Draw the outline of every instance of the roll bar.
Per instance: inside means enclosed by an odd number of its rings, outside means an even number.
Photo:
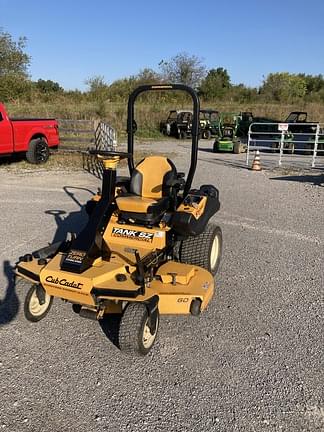
[[[192,99],[193,103],[192,135],[191,162],[184,189],[184,196],[189,192],[195,172],[197,163],[198,145],[200,101],[197,94],[191,87],[181,84],[158,84],[156,85],[143,85],[138,87],[130,94],[128,102],[127,132],[128,136],[128,151],[132,156],[128,159],[128,163],[130,174],[131,175],[134,169],[134,135],[135,131],[134,118],[134,105],[137,98],[141,93],[148,91],[173,91],[180,90],[189,93]]]

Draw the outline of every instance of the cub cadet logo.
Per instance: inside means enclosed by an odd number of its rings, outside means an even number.
[[[153,241],[154,233],[151,233],[133,230],[121,228],[113,227],[112,234],[112,236],[117,237],[123,237],[131,239],[135,239],[141,241],[151,242]]]
[[[54,278],[51,276],[47,276],[45,280],[46,280],[46,282],[53,284],[58,285],[80,289],[83,285],[82,283],[78,283],[73,281],[71,282],[70,282],[63,278],[63,279]]]

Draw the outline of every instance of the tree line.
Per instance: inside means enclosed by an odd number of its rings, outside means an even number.
[[[315,76],[303,73],[295,74],[286,72],[270,73],[264,79],[260,87],[249,87],[243,84],[233,84],[227,70],[222,67],[216,67],[208,70],[204,64],[202,59],[197,56],[186,53],[180,53],[169,59],[161,61],[156,70],[145,68],[135,75],[116,80],[110,84],[100,75],[89,78],[85,81],[87,87],[86,91],[74,90],[65,91],[59,83],[50,80],[40,79],[36,81],[30,80],[29,69],[31,65],[31,58],[26,52],[26,38],[20,37],[16,42],[9,33],[0,29],[0,100],[4,102],[22,100],[30,101],[38,98],[46,102],[52,100],[57,96],[62,96],[79,101],[94,101],[100,105],[107,102],[124,101],[132,90],[140,84],[174,82],[186,84],[195,88],[204,101],[214,101],[225,100],[239,103],[258,102],[299,103],[299,101],[324,103],[324,78],[322,74]],[[171,96],[159,96],[166,98]]]

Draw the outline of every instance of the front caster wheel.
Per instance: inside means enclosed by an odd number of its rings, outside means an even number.
[[[41,285],[33,284],[27,293],[24,304],[24,312],[26,319],[32,322],[38,322],[46,316],[50,309],[53,301],[53,297],[47,294]]]
[[[119,332],[119,346],[121,350],[131,355],[142,356],[146,355],[152,347],[156,339],[159,323],[159,314],[158,309],[154,312],[155,316],[149,315],[148,310],[145,304],[133,302],[135,303],[129,303],[124,312],[121,320]]]

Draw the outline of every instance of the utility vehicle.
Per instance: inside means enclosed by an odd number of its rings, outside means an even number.
[[[201,109],[200,112],[200,124],[201,134],[202,138],[206,139],[210,139],[213,136],[218,136],[221,134],[221,130],[220,115],[218,111],[210,109]]]
[[[185,139],[191,136],[192,122],[192,115],[193,117],[192,111],[184,110],[171,110],[166,120],[160,123],[160,131],[163,135],[175,137],[179,139]]]

